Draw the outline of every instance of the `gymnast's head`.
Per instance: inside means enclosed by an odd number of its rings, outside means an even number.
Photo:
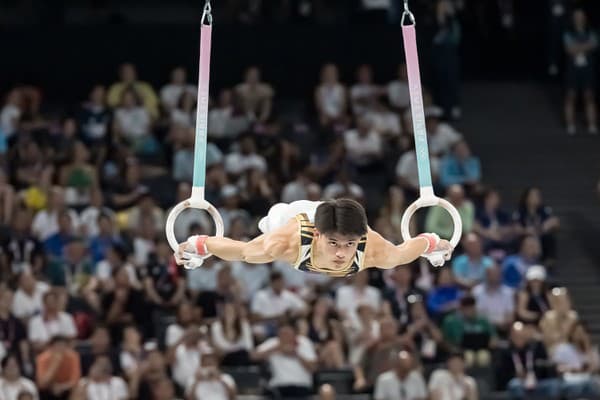
[[[367,218],[364,208],[356,201],[349,199],[337,199],[324,202],[319,205],[316,211],[314,220],[316,245],[319,252],[329,258],[334,263],[340,265],[347,264],[355,254],[360,238],[367,234]]]

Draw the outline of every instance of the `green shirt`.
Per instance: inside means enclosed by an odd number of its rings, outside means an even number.
[[[430,207],[427,214],[425,224],[425,230],[428,232],[433,232],[438,234],[441,238],[449,240],[452,236],[454,230],[452,218],[448,212],[440,206]],[[471,232],[474,220],[475,213],[473,204],[469,201],[464,201],[463,203],[457,210],[462,220],[463,234]]]

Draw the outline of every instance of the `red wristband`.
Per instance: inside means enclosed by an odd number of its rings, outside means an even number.
[[[197,239],[196,240],[196,250],[197,254],[203,256],[207,255],[207,252],[206,241],[209,237],[206,235],[199,235]]]
[[[427,239],[428,241],[428,246],[425,251],[425,255],[426,254],[432,253],[436,246],[436,239],[432,235],[425,233],[421,233],[423,234],[420,234],[416,237],[422,237]]]

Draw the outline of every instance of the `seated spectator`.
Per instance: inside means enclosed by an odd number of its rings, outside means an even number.
[[[373,308],[367,304],[358,305],[355,318],[350,318],[343,321],[343,325],[348,344],[348,356],[349,362],[352,367],[356,367],[360,363],[367,348],[379,338],[380,334],[380,324],[377,318],[377,314]]]
[[[2,374],[0,378],[0,395],[2,400],[17,400],[21,398],[20,393],[28,393],[32,396],[32,400],[38,400],[38,392],[35,384],[29,379],[23,376],[22,376],[19,364],[19,357],[14,354],[9,354],[1,359],[1,368]]]
[[[244,112],[250,119],[259,123],[263,123],[267,121],[271,114],[272,110],[272,99],[274,96],[274,90],[270,85],[261,81],[260,70],[254,66],[246,70],[244,82],[237,85],[234,90],[236,95],[240,100],[241,106]]]
[[[312,178],[310,173],[310,169],[306,166],[298,168],[295,179],[288,182],[283,186],[281,193],[281,201],[285,203],[290,203],[294,201],[306,199],[308,195],[308,187],[312,182]]]
[[[542,259],[546,265],[553,262],[556,257],[556,241],[555,234],[560,225],[559,217],[554,216],[550,207],[544,205],[541,193],[537,187],[532,187],[525,190],[520,200],[518,209],[513,216],[518,232],[527,235],[535,235],[540,239],[542,250]]]
[[[244,294],[243,302],[248,302],[254,294],[265,287],[269,283],[270,268],[265,264],[257,264],[241,262],[232,262],[231,264],[233,277],[240,285]],[[241,219],[237,219],[237,221],[242,221]]]
[[[410,345],[405,338],[398,334],[398,324],[392,317],[385,317],[380,320],[380,334],[378,338],[370,342],[364,353],[360,362],[354,366],[354,383],[353,387],[355,391],[370,393],[373,389],[378,376],[392,368],[391,362],[396,360],[390,357],[390,354],[397,354]]]
[[[163,354],[156,348],[150,348],[146,356],[146,362],[144,363],[143,368],[138,369],[130,382],[130,398],[148,399],[150,398],[155,389],[155,385],[163,383],[165,380],[171,382],[167,369],[167,366]]]
[[[519,290],[517,297],[517,318],[524,323],[529,324],[537,325],[542,317],[550,308],[550,304],[548,299],[549,289],[546,280],[546,271],[544,267],[539,265],[534,265],[527,270],[526,277],[526,282],[524,288]]]
[[[470,191],[474,189],[481,179],[481,165],[478,157],[472,155],[470,148],[465,140],[461,140],[453,144],[451,153],[448,154],[442,159],[440,169],[440,183],[442,187],[446,188],[454,184],[458,184],[462,185]]]
[[[171,72],[169,83],[163,86],[160,91],[160,101],[163,108],[169,113],[177,104],[180,100],[183,94],[190,94],[195,99],[197,95],[197,87],[191,84],[187,83],[187,70],[183,67],[176,67]]]
[[[194,376],[186,386],[186,392],[189,400],[200,400],[205,398],[208,394],[211,400],[233,400],[237,398],[237,391],[235,381],[229,374],[223,373],[219,370],[218,356],[214,353],[207,351],[201,354],[201,362],[199,367],[195,372]]]
[[[440,122],[440,119],[443,115],[443,110],[438,107],[433,106],[425,108],[426,128],[428,136],[428,147],[431,154],[437,157],[442,157],[450,151],[453,145],[462,139],[462,135],[459,133],[447,123]]]
[[[296,327],[289,323],[285,322],[279,325],[276,336],[267,340],[257,347],[252,356],[252,360],[268,362],[271,378],[268,385],[269,391],[273,393],[276,398],[285,398],[306,397],[311,395],[313,391],[313,373],[316,369],[317,363],[317,355],[311,341],[307,337],[297,335]]]
[[[270,183],[265,171],[256,168],[248,169],[240,181],[241,191],[241,197],[244,210],[248,212],[251,215],[265,215],[268,213],[270,206],[276,203],[275,193]]]
[[[407,110],[410,106],[410,97],[406,64],[401,64],[397,70],[397,79],[388,83],[387,88],[387,95],[389,103],[393,110],[401,114]]]
[[[133,252],[133,258],[132,260],[136,268],[140,268],[149,263],[151,254],[155,252],[159,234],[162,233],[162,229],[157,229],[153,216],[148,214],[140,216],[140,223],[132,233],[134,234],[132,242]]]
[[[438,271],[435,280],[435,287],[428,293],[427,300],[427,309],[434,319],[441,322],[447,314],[451,313],[458,308],[463,293],[459,286],[456,282],[451,269],[447,268],[443,268]]]
[[[217,276],[220,270],[227,265],[225,261],[219,260],[214,257],[207,258],[202,266],[203,267],[191,270],[186,273],[187,288],[191,293],[193,298],[203,291],[214,291],[217,286]]]
[[[503,271],[503,279],[505,284],[510,287],[517,289],[523,284],[523,281],[530,267],[539,263],[541,254],[541,249],[539,240],[533,234],[525,237],[521,240],[519,247],[519,252],[505,258],[502,265]]]
[[[560,382],[556,377],[556,370],[549,361],[545,346],[540,342],[535,340],[531,334],[521,322],[515,322],[510,333],[510,347],[501,351],[499,367],[497,369],[497,381],[502,388],[506,387],[512,399],[524,400],[536,396],[547,400],[559,399],[560,391]]]
[[[6,101],[0,112],[0,130],[5,136],[8,139],[17,133],[20,119],[23,112],[23,96],[22,91],[18,88],[13,88],[6,97]]]
[[[113,277],[116,270],[123,268],[127,273],[131,286],[136,289],[141,289],[142,285],[137,274],[137,271],[133,263],[128,260],[128,252],[123,243],[117,242],[112,242],[106,251],[106,258],[96,264],[94,277],[98,285],[98,289],[102,292],[109,292],[113,290],[115,283]]]
[[[590,337],[584,326],[581,322],[577,322],[572,328],[567,341],[557,345],[552,356],[552,360],[557,366],[558,371],[563,381],[562,386],[563,396],[569,399],[592,398],[598,398],[600,395],[600,389],[596,377],[591,375],[598,372],[600,365],[600,355],[596,346],[592,346]]]
[[[10,313],[11,306],[13,302],[13,292],[7,288],[2,288],[0,295],[0,359],[10,352],[16,355],[20,356],[20,360],[23,360],[23,367],[27,373],[34,373],[30,361],[30,346],[27,337],[27,331],[24,323]]]
[[[143,281],[146,297],[154,307],[157,313],[162,309],[166,311],[174,309],[184,298],[186,288],[184,270],[176,266],[174,259],[173,252],[167,241],[163,239],[159,241],[156,247],[156,251],[150,255],[148,264],[143,268],[139,272]]]
[[[184,337],[184,333],[192,326],[200,326],[202,322],[202,310],[193,306],[193,304],[187,301],[183,301],[178,306],[176,314],[176,321],[167,327],[165,335],[165,344],[167,348],[167,353],[171,359],[176,347],[181,343]]]
[[[50,290],[50,286],[46,283],[40,280],[36,280],[35,276],[29,271],[25,270],[18,275],[18,288],[15,293],[12,304],[12,314],[21,320],[26,321],[43,310],[43,300],[44,294]]]
[[[91,191],[90,205],[80,212],[80,227],[79,231],[87,238],[93,238],[99,234],[100,227],[99,220],[100,216],[103,215],[109,219],[103,222],[110,224],[110,226],[104,226],[112,231],[106,231],[103,233],[107,236],[118,237],[118,234],[114,225],[115,219],[115,212],[109,207],[105,206],[104,195],[102,191],[98,186]]]
[[[343,350],[343,340],[340,322],[329,297],[322,296],[317,298],[311,308],[312,310],[307,317],[306,320],[302,320],[299,331],[302,335],[308,337],[314,344],[318,357],[319,366],[324,369],[341,369],[346,365]]]
[[[68,339],[73,339],[77,336],[77,332],[73,317],[62,309],[61,302],[56,291],[52,290],[45,293],[43,297],[43,312],[29,319],[28,330],[28,338],[36,351],[42,350],[54,337],[58,336]]]
[[[248,135],[245,135],[239,138],[237,151],[232,152],[227,154],[224,159],[225,171],[230,175],[237,178],[250,169],[255,168],[265,172],[267,169],[266,159],[257,152],[256,143],[252,136]]]
[[[382,91],[380,87],[373,83],[372,73],[372,69],[370,65],[362,65],[357,68],[356,75],[357,81],[350,89],[350,96],[352,112],[357,117],[362,116],[372,109],[375,102],[380,95]]]
[[[119,106],[115,110],[113,126],[113,130],[116,140],[137,155],[148,155],[157,152],[157,144],[153,138],[151,130],[152,118],[148,111],[143,105],[138,93],[132,89],[128,89],[123,92]]]
[[[430,400],[452,400],[456,399],[473,400],[478,400],[479,396],[477,383],[473,377],[466,375],[464,354],[458,352],[454,352],[447,358],[446,369],[439,369],[433,372],[430,378],[428,387],[430,392]]]
[[[556,287],[551,290],[548,298],[550,305],[550,310],[546,311],[540,321],[539,326],[547,350],[550,355],[554,354],[555,347],[561,343],[567,342],[570,333],[579,320],[579,316],[577,312],[572,309],[571,302],[567,289],[563,287]]]
[[[424,378],[417,368],[415,361],[411,353],[401,350],[395,358],[392,370],[383,373],[377,377],[374,390],[374,400],[423,400],[427,399],[427,390]]]
[[[100,214],[97,221],[98,229],[97,234],[92,237],[89,243],[89,250],[92,261],[95,265],[105,259],[109,248],[110,248],[115,244],[120,244],[122,240],[116,232],[117,231],[114,226],[112,215]]]
[[[134,325],[129,325],[124,327],[122,335],[123,339],[120,345],[119,364],[126,377],[131,381],[141,366],[145,355],[140,332]]]
[[[116,211],[124,210],[135,205],[141,197],[149,192],[149,188],[141,182],[141,164],[135,157],[128,157],[119,175],[119,181],[111,190],[109,198],[109,205]]]
[[[60,170],[59,184],[65,187],[65,198],[68,206],[81,210],[90,204],[91,200],[91,193],[99,184],[96,167],[90,163],[90,154],[86,146],[82,141],[76,141],[72,150],[69,163]]]
[[[509,214],[504,211],[501,207],[501,199],[497,190],[489,189],[484,193],[482,204],[477,210],[473,227],[473,231],[482,237],[484,244],[485,251],[494,251],[501,250],[500,257],[503,257],[511,245],[515,235]]]
[[[152,399],[157,400],[181,400],[180,398],[176,397],[175,393],[175,389],[173,384],[170,379],[164,378],[160,378],[153,384],[151,393]]]
[[[463,234],[470,233],[472,229],[474,220],[474,207],[472,202],[466,198],[463,188],[459,185],[453,185],[448,188],[446,198],[457,210],[462,220],[462,227]],[[435,232],[445,239],[450,239],[454,230],[454,226],[450,214],[444,209],[438,206],[429,209],[426,217],[425,228],[426,232]]]
[[[65,288],[67,293],[71,296],[80,297],[95,308],[99,309],[99,302],[93,289],[93,283],[94,265],[88,253],[88,249],[84,241],[80,238],[73,238],[66,244],[62,258],[51,261],[47,266],[46,274],[49,282],[54,286]]]
[[[212,290],[201,292],[195,299],[197,305],[202,308],[203,317],[208,318],[216,318],[218,315],[218,310],[221,309],[225,301],[232,301],[241,303],[241,299],[245,297],[245,296],[239,283],[234,278],[231,272],[231,268],[229,264],[225,264],[217,273],[216,282],[216,287]]]
[[[193,129],[196,123],[196,95],[185,90],[181,95],[175,107],[171,108],[170,113],[170,121],[171,125],[177,125],[184,128]]]
[[[339,82],[338,69],[335,64],[325,64],[321,70],[321,79],[320,83],[315,90],[314,99],[316,108],[318,113],[321,126],[337,130],[344,126],[347,122],[347,90],[344,84]]]
[[[252,319],[261,324],[264,331],[263,334],[267,336],[271,336],[275,333],[276,327],[276,322],[287,315],[299,316],[305,314],[307,310],[305,302],[298,296],[294,293],[284,288],[284,284],[283,276],[278,272],[272,272],[270,278],[270,283],[269,287],[258,292],[254,295],[251,305]]]
[[[150,84],[146,82],[138,80],[136,68],[132,63],[124,63],[119,68],[119,81],[112,84],[109,88],[107,98],[108,105],[112,108],[116,108],[121,103],[123,95],[126,91],[133,90],[140,95],[140,104],[142,104],[152,118],[156,118],[158,115],[159,100],[154,90]]]
[[[208,137],[218,143],[220,148],[225,148],[231,141],[236,139],[242,132],[247,131],[250,125],[250,118],[243,112],[235,101],[233,92],[229,89],[222,89],[219,95],[218,104],[211,108],[208,114]]]
[[[487,270],[494,265],[494,261],[489,257],[484,254],[482,244],[480,238],[474,233],[470,233],[465,235],[462,241],[464,253],[454,258],[452,262],[452,268],[456,281],[462,287],[469,290],[481,283],[484,279]]]
[[[405,325],[410,319],[409,311],[410,305],[408,298],[412,296],[417,296],[422,300],[425,296],[425,292],[416,287],[413,276],[413,270],[411,266],[403,266],[391,270],[390,281],[390,286],[383,291],[383,297],[384,301],[383,308],[385,314],[390,314],[399,321],[401,325]]]
[[[376,288],[369,285],[369,276],[368,271],[362,271],[350,278],[351,284],[347,284],[339,287],[336,291],[336,309],[344,319],[355,316],[356,311],[359,306],[363,304],[367,304],[378,314],[381,309],[381,292]]]
[[[472,293],[476,301],[478,314],[485,316],[498,332],[505,338],[515,319],[515,291],[502,283],[502,274],[499,266],[493,265],[485,271],[485,278],[483,282],[474,287]]]
[[[215,351],[221,360],[220,364],[232,366],[249,364],[250,360],[250,354],[254,348],[254,341],[250,324],[246,315],[247,311],[242,305],[226,300],[222,306],[219,318],[211,324],[211,342]]]
[[[157,203],[156,199],[151,194],[147,193],[140,196],[135,206],[134,206],[127,211],[127,228],[132,231],[139,227],[142,223],[142,218],[146,217],[150,218],[155,230],[162,230],[165,224],[166,218],[164,211]]]
[[[65,248],[75,237],[76,232],[73,227],[71,217],[68,211],[64,210],[59,213],[58,218],[58,231],[47,238],[44,242],[44,250],[51,260],[57,260],[63,258],[65,255]]]
[[[380,100],[376,100],[373,105],[373,109],[369,112],[368,117],[372,125],[373,129],[385,138],[391,139],[398,138],[402,132],[402,126],[400,118],[395,112],[391,111],[389,107]]]
[[[85,351],[80,352],[80,358],[82,371],[83,375],[87,375],[95,361],[100,357],[106,357],[110,363],[112,370],[120,373],[120,355],[118,349],[112,344],[109,331],[105,326],[98,324],[95,328],[89,339],[85,343]]]
[[[200,366],[202,353],[208,350],[208,346],[207,339],[203,331],[199,330],[197,326],[191,326],[184,334],[183,341],[175,348],[174,359],[172,365],[172,375],[175,382],[182,388],[186,388],[189,382],[193,380],[196,372]]]
[[[401,225],[402,217],[408,206],[408,202],[404,191],[398,186],[394,185],[389,187],[388,193],[384,200],[384,203],[379,211],[379,218],[384,220],[389,224],[391,237],[385,237],[394,243],[399,243],[403,240],[401,234]],[[416,224],[416,219],[412,219],[409,228],[410,232],[415,232]]]
[[[106,90],[104,86],[100,85],[95,85],[92,89],[89,96],[89,101],[83,104],[80,113],[78,122],[80,127],[81,135],[81,140],[90,148],[93,162],[98,164],[105,156],[107,151],[107,147],[110,143],[110,133],[109,129],[112,116],[110,111],[106,105]]]
[[[411,340],[422,363],[435,363],[440,361],[446,352],[446,346],[442,332],[435,323],[430,319],[423,301],[423,297],[417,294],[408,296],[407,301],[409,305],[409,320],[406,324],[405,333],[407,339]]]
[[[68,212],[71,218],[71,222],[75,230],[78,226],[78,217],[75,211],[66,207],[64,189],[55,185],[54,187],[50,188],[46,208],[37,212],[32,222],[31,228],[34,235],[39,241],[44,241],[54,234],[58,232],[59,228],[58,221],[59,214],[64,211]]]
[[[395,173],[396,175],[397,183],[404,191],[407,197],[409,203],[419,197],[420,188],[414,139],[410,138],[409,143],[409,147],[400,157],[396,165]],[[439,158],[430,152],[430,169],[433,183],[437,183],[439,175]]]
[[[10,267],[11,275],[16,275],[29,270],[39,273],[42,269],[45,255],[42,243],[32,234],[31,227],[31,213],[23,208],[16,208],[11,223],[10,235],[5,239],[1,245],[1,250],[7,259],[5,260]]]
[[[336,180],[332,182],[324,188],[322,198],[324,199],[351,198],[361,202],[364,198],[364,193],[361,186],[351,181],[348,171],[343,169],[338,172]]]
[[[112,400],[125,400],[130,399],[126,383],[121,377],[113,375],[113,369],[109,358],[105,356],[98,356],[91,367],[87,378],[80,379],[74,392],[81,395],[81,398],[87,400],[102,400],[108,398]]]
[[[354,167],[360,169],[367,169],[376,166],[382,160],[384,147],[382,139],[378,133],[372,129],[372,125],[366,117],[359,117],[357,121],[357,125],[356,129],[352,129],[344,132],[344,145],[349,163]]]
[[[36,357],[36,383],[39,390],[41,399],[68,399],[73,388],[74,388],[81,377],[81,371],[79,355],[70,347],[68,339],[62,336],[54,336],[51,340],[48,348]]]
[[[488,348],[493,346],[496,339],[496,331],[486,316],[477,314],[476,303],[474,298],[470,296],[466,296],[461,299],[460,307],[458,311],[445,317],[442,326],[442,330],[446,341],[453,349],[465,351],[465,359],[468,367],[475,365],[482,367],[488,367],[492,358]]]

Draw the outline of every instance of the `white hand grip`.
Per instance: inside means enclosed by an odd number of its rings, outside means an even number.
[[[175,222],[180,213],[186,209],[191,208],[206,210],[213,219],[216,229],[215,236],[223,237],[224,231],[223,221],[218,211],[214,206],[202,198],[195,196],[190,197],[190,198],[179,203],[172,209],[167,218],[165,230],[168,242],[170,246],[175,253],[178,253],[179,245],[175,236],[174,229]],[[193,269],[201,266],[204,260],[211,256],[209,255],[202,256],[186,252],[183,254],[184,266],[187,269]]]

